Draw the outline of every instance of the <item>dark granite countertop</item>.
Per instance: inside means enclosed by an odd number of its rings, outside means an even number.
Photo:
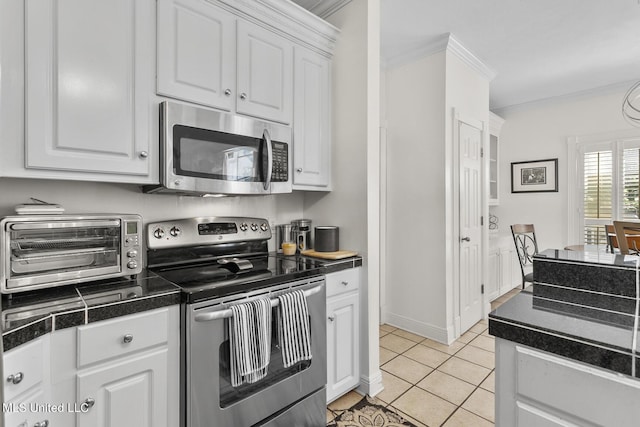
[[[533,292],[522,291],[489,314],[489,333],[494,336],[630,376],[640,377],[640,362],[635,358],[639,348],[634,346],[637,328],[636,267],[637,257],[618,255],[600,252],[575,252],[560,250],[546,250],[534,257],[534,277]]]
[[[102,280],[74,286],[68,286],[15,294],[10,298],[6,294],[2,298],[2,333],[4,349],[6,351],[52,331],[81,325],[180,303],[181,299],[180,289],[170,282],[147,270],[132,279],[124,278]]]
[[[125,278],[102,280],[74,286],[67,286],[15,294],[11,297],[6,295],[2,296],[2,337],[5,352],[45,334],[58,330],[180,303],[187,298],[178,286],[148,270],[144,271],[132,279]],[[303,261],[307,267],[302,271],[291,272],[290,276],[280,276],[277,280],[293,280],[305,277],[327,274],[346,269],[362,266],[362,257],[358,256],[334,261],[297,255],[293,256],[271,253],[271,255],[284,260]]]

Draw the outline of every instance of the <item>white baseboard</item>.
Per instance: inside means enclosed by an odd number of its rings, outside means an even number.
[[[451,327],[447,328],[443,328],[395,314],[391,313],[386,313],[385,318],[387,319],[386,323],[392,326],[397,327],[444,344],[450,344],[455,338],[454,331]]]
[[[384,389],[382,379],[381,371],[379,369],[371,376],[360,376],[360,383],[356,391],[363,395],[367,394],[372,397],[378,394]]]

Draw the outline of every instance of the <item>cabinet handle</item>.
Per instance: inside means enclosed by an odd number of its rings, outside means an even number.
[[[95,405],[95,399],[88,397],[81,403],[81,409],[84,413]]]
[[[32,426],[34,427],[48,427],[49,425],[49,421],[47,420],[43,420],[43,421],[37,422]]]
[[[341,284],[345,286],[349,285],[349,282],[347,281],[342,281]]]
[[[297,167],[296,172],[300,173],[304,170],[302,168],[298,168]]]
[[[24,374],[21,372],[16,373],[18,374],[13,374],[8,376],[7,378],[7,382],[15,385],[20,383],[24,378]]]
[[[332,322],[335,320],[335,316],[329,316],[328,319],[329,320]]]
[[[240,94],[240,99],[245,100],[247,98],[247,94],[243,92],[243,93]]]
[[[224,93],[226,96],[230,96],[232,93],[233,92],[229,89],[226,89],[224,92]]]
[[[127,343],[131,343],[133,340],[133,335],[131,334],[126,334],[123,338],[123,342],[129,344]]]
[[[139,157],[143,159],[147,158],[148,156],[148,152],[146,151],[142,151],[139,153]]]
[[[470,237],[465,237],[460,239],[462,241],[470,242],[471,241]]]

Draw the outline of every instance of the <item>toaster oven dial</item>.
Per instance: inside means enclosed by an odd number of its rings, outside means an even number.
[[[240,226],[240,230],[244,232],[245,231],[247,231],[248,227],[246,223],[242,223]]]
[[[174,237],[176,237],[180,235],[181,234],[181,230],[180,229],[176,227],[172,227],[170,230],[170,235]]]
[[[133,260],[132,260],[127,263],[127,267],[130,269],[134,269],[137,268],[137,262]]]
[[[266,232],[268,229],[269,228],[267,224],[266,223],[262,223],[260,227],[262,231]]]
[[[258,226],[258,225],[254,223],[252,223],[251,226],[251,230],[255,232],[256,230],[257,232]]]
[[[161,228],[156,228],[153,233],[154,237],[158,239],[160,239],[165,236],[163,235],[165,234],[163,229]]]
[[[137,257],[138,253],[137,250],[131,250],[127,252],[127,257],[129,258],[133,258]]]

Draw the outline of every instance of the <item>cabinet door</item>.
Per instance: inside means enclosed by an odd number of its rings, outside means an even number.
[[[236,109],[239,113],[287,124],[291,123],[293,98],[293,82],[292,77],[293,69],[293,44],[287,40],[261,27],[246,21],[237,21],[237,98]]]
[[[27,0],[25,9],[26,83],[25,111],[26,115],[26,168],[135,175],[129,182],[150,182],[150,176],[149,136],[157,125],[152,103],[155,54],[155,0],[55,0],[49,1]]]
[[[521,277],[519,264],[514,263],[514,258],[517,259],[514,250],[505,248],[500,250],[501,264],[501,274],[500,293],[503,294],[511,290],[519,282]]]
[[[86,370],[78,374],[77,381],[78,399],[77,427],[173,427],[168,424],[167,413],[168,400],[167,393],[168,350],[164,348],[151,353],[125,359],[117,363],[103,365],[99,368]]]
[[[488,259],[488,277],[487,282],[485,288],[485,292],[487,296],[487,301],[492,301],[499,297],[500,285],[500,253],[497,249],[489,252]]]
[[[327,401],[331,401],[342,394],[356,386],[359,382],[359,293],[346,293],[329,299],[327,305]]]
[[[164,95],[230,111],[234,108],[236,48],[235,37],[235,17],[208,2],[200,0],[158,0],[158,40],[157,89],[158,93]]]
[[[330,154],[331,140],[330,117],[330,64],[329,60],[304,48],[296,46],[294,52],[294,98],[293,161],[293,186],[302,186],[321,187],[318,189],[328,189],[330,182]]]

